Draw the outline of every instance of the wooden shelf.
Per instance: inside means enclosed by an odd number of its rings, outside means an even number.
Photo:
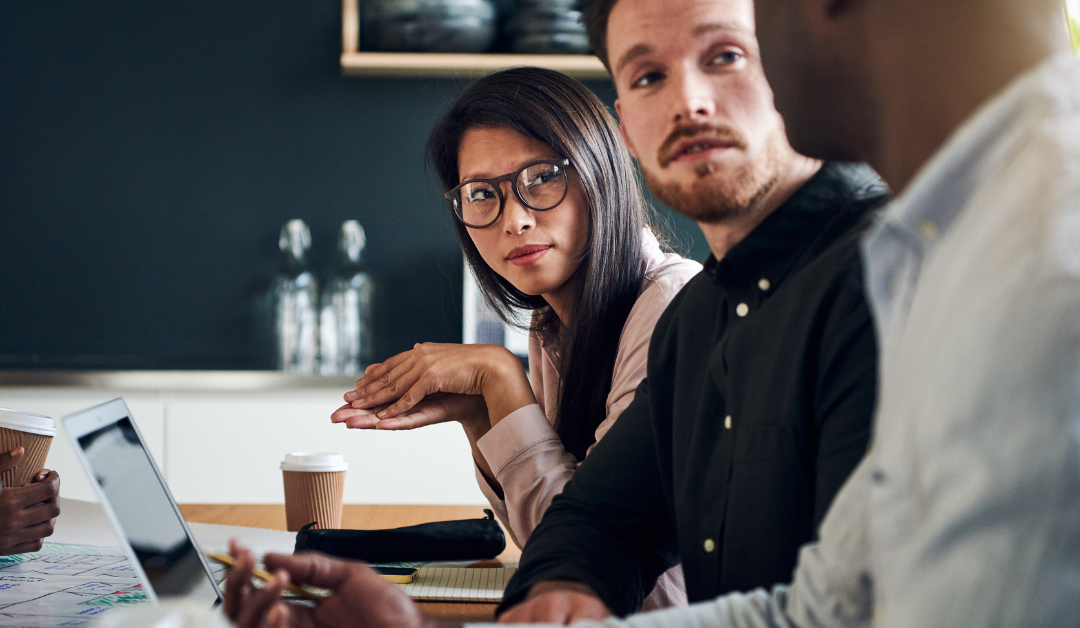
[[[456,77],[473,78],[505,68],[524,66],[539,66],[559,71],[579,79],[608,79],[608,73],[598,58],[592,55],[534,55],[512,54],[344,52],[342,52],[341,61],[343,74],[351,76],[385,76],[439,78]]]
[[[359,12],[357,0],[342,0],[342,37],[343,51],[341,57],[342,74],[349,76],[372,76],[426,78],[475,78],[504,68],[526,66],[539,66],[559,71],[579,79],[608,79],[609,75],[599,59],[593,55],[539,55],[460,53],[415,53],[359,52]]]

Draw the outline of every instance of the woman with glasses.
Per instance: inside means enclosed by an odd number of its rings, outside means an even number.
[[[460,421],[471,443],[479,484],[516,544],[521,546],[578,466],[630,402],[646,371],[648,345],[655,323],[672,298],[702,266],[663,251],[647,226],[647,210],[630,156],[621,141],[618,124],[597,97],[582,84],[559,73],[537,68],[518,68],[490,75],[471,85],[451,107],[429,136],[428,151],[442,185],[463,251],[489,304],[508,322],[519,320],[518,311],[530,312],[529,377],[515,355],[499,345],[422,344],[369,368],[331,419],[352,428],[402,430],[448,421]],[[685,603],[680,574],[664,576],[645,607]]]

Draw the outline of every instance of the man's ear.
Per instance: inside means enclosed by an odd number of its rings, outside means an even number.
[[[620,99],[615,99],[615,107],[616,113],[619,119],[619,129],[625,144],[631,156],[635,159],[639,159],[637,152],[627,134],[625,126],[622,119]]]

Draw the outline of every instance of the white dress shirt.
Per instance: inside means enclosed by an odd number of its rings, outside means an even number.
[[[707,603],[599,624],[643,628],[672,626],[936,628],[958,626],[1080,626],[1080,62],[1065,54],[1046,60],[985,105],[954,134],[886,213],[864,243],[868,290],[880,338],[881,382],[873,448],[836,498],[820,530],[820,541],[803,547],[792,585],[726,596]]]

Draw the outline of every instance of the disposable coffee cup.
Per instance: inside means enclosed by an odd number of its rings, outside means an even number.
[[[20,487],[26,485],[44,467],[51,443],[56,433],[55,421],[49,417],[31,413],[0,408],[0,452],[8,452],[21,445],[25,450],[23,457],[14,469],[0,473],[0,479],[5,487]]]
[[[348,466],[342,454],[298,452],[287,454],[281,465],[283,476],[286,507],[287,530],[298,531],[307,524],[315,523],[314,528],[325,529],[341,528],[344,482]]]

